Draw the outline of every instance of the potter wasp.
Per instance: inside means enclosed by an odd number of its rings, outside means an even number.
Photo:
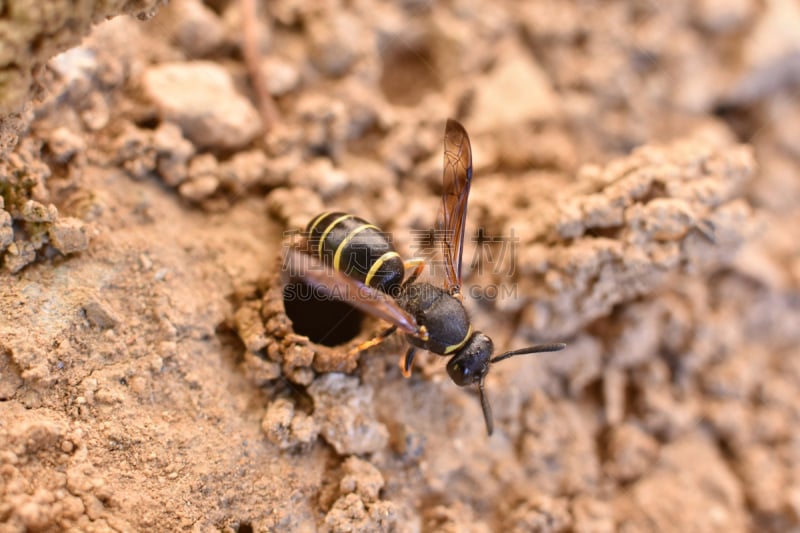
[[[410,346],[401,361],[402,373],[409,378],[416,349],[422,349],[450,358],[446,366],[450,378],[459,386],[477,384],[487,431],[490,436],[493,431],[492,413],[485,389],[485,379],[492,365],[513,356],[562,350],[566,345],[562,343],[542,344],[506,352],[493,357],[493,342],[487,335],[473,329],[462,301],[461,286],[461,268],[468,198],[472,177],[472,159],[470,142],[464,127],[456,120],[447,120],[444,138],[444,161],[442,205],[437,228],[444,237],[441,244],[446,278],[442,288],[417,280],[426,265],[423,259],[402,260],[385,234],[377,227],[351,214],[336,212],[321,213],[309,222],[305,235],[305,252],[295,247],[288,252],[289,265],[301,273],[302,281],[345,300],[356,308],[392,324],[388,329],[357,347],[361,351],[376,345],[398,330],[404,333]],[[407,278],[406,269],[412,270]]]

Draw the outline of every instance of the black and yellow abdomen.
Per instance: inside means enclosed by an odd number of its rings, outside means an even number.
[[[402,282],[405,274],[403,261],[393,247],[386,234],[376,226],[354,215],[338,212],[320,214],[311,220],[306,229],[309,252],[313,255],[319,257],[326,265],[371,287],[390,294],[395,294]]]

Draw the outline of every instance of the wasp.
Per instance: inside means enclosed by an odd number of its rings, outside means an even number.
[[[492,365],[518,355],[558,351],[567,347],[562,343],[541,344],[506,352],[493,357],[494,344],[486,334],[474,330],[463,303],[461,269],[467,207],[472,175],[472,153],[468,133],[458,121],[450,119],[446,124],[444,139],[444,163],[442,204],[437,223],[437,234],[445,237],[441,241],[445,278],[443,287],[417,281],[425,266],[424,259],[402,260],[385,233],[376,226],[354,215],[340,212],[326,212],[318,215],[309,222],[305,232],[305,251],[295,247],[289,251],[290,264],[299,271],[304,282],[345,300],[356,308],[392,324],[387,330],[356,347],[359,352],[378,344],[398,330],[402,331],[410,345],[400,363],[404,375],[409,378],[416,350],[421,349],[450,358],[446,366],[449,377],[459,386],[477,384],[487,432],[490,436],[493,431],[492,413],[485,387],[486,377]]]

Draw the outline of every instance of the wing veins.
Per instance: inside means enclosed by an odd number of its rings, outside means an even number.
[[[470,141],[465,129],[456,120],[448,119],[444,137],[444,156],[442,206],[439,221],[439,227],[442,237],[442,251],[444,258],[446,279],[445,288],[452,294],[459,293],[461,285],[461,269],[468,197],[472,176],[472,158]]]

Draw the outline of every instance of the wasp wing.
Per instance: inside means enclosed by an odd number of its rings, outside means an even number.
[[[316,257],[302,252],[296,248],[289,248],[284,256],[283,269],[284,278],[290,281],[301,281],[313,287],[318,288],[327,295],[345,302],[362,311],[392,324],[405,333],[415,336],[422,335],[421,329],[414,318],[397,304],[395,300],[385,293],[372,288],[329,267]]]
[[[447,120],[444,138],[444,161],[442,207],[438,223],[445,266],[446,282],[445,289],[452,294],[460,292],[461,284],[461,268],[468,197],[472,178],[472,158],[470,141],[466,131],[460,123],[452,119]]]

